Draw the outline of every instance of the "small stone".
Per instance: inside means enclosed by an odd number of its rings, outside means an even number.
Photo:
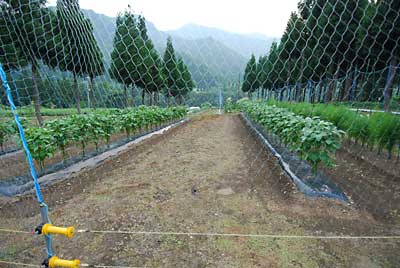
[[[217,194],[221,195],[225,195],[225,196],[234,194],[234,190],[233,192],[232,188],[228,187],[230,188],[224,188],[217,191]]]

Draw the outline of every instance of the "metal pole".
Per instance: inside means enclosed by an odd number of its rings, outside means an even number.
[[[88,77],[89,81],[88,79],[85,84],[86,84],[87,102],[87,105],[89,109],[91,108],[90,97],[90,77]]]

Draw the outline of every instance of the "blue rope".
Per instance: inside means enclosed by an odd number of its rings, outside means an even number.
[[[19,118],[13,99],[11,92],[11,89],[8,83],[5,71],[0,62],[0,77],[3,82],[3,85],[6,91],[7,97],[12,111],[14,116],[15,121],[18,127],[21,140],[29,163],[30,171],[32,177],[34,182],[35,191],[36,193],[37,199],[40,205],[42,222],[45,223],[51,223],[48,214],[48,206],[44,202],[43,197],[41,193],[40,187],[30,151],[26,140],[23,128],[20,122]],[[48,257],[53,257],[52,242],[52,235],[45,235],[46,245],[46,250]]]
[[[30,171],[32,178],[33,178],[36,195],[39,203],[43,203],[43,199],[37,177],[36,171],[33,162],[32,158],[25,136],[23,128],[20,122],[16,107],[15,106],[11,92],[11,89],[7,81],[6,73],[5,72],[1,63],[0,64],[0,77],[3,82],[3,85],[5,89],[7,96],[16,124],[17,124],[21,140],[29,163]]]

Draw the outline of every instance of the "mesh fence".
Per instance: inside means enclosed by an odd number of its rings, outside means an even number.
[[[247,66],[243,90],[251,94],[256,91],[258,96],[270,98],[272,93],[277,100],[294,101],[321,102],[348,102],[355,105],[359,102],[365,102],[359,106],[374,107],[398,109],[398,100],[399,96],[398,83],[399,32],[397,26],[399,22],[399,7],[397,2],[393,1],[301,1],[298,6],[298,11],[292,13],[280,42],[275,42],[271,47],[268,54],[259,58],[252,57]]]
[[[317,222],[310,232],[315,236],[322,234],[364,235],[364,231],[383,236],[396,234],[400,213],[399,161],[400,153],[400,2],[393,0],[322,1],[308,0],[300,1],[297,10],[291,13],[285,31],[280,38],[259,38],[253,35],[238,35],[189,24],[179,30],[162,32],[129,6],[114,18],[79,8],[79,0],[57,0],[56,6],[51,6],[44,0],[0,0],[0,60],[18,113],[40,176],[59,171],[182,120],[188,107],[195,111],[200,107],[243,113],[241,121],[235,121],[228,116],[227,122],[213,125],[224,129],[227,124],[246,124],[253,130],[244,134],[242,127],[232,127],[225,135],[237,135],[230,142],[240,139],[244,146],[236,145],[245,154],[251,179],[250,200],[258,179],[268,178],[271,189],[282,193],[268,192],[273,200],[293,190],[276,170],[282,167],[300,190],[308,196],[332,197],[347,203],[358,219],[332,211],[323,205],[317,208],[298,198],[284,202],[300,202],[294,209],[304,206],[319,213],[326,208],[328,220],[339,219],[347,228],[342,232],[326,223],[319,226],[321,215],[311,218]],[[0,195],[10,197],[32,190],[31,178],[6,91],[2,89],[0,93]],[[399,247],[398,242],[379,242],[363,245],[357,254],[371,254],[376,246],[376,262],[394,268],[399,259],[394,253]],[[372,266],[372,261],[361,259],[348,262],[338,248],[355,246],[343,242],[325,243],[312,245],[317,253],[319,247],[331,247],[349,267],[358,262]],[[209,239],[206,255],[213,256],[214,246],[229,247],[218,240]],[[364,225],[358,229],[347,226],[364,220],[375,227],[370,229]],[[158,189],[154,196],[164,202],[170,194]],[[105,257],[101,260],[111,264],[126,264],[129,256],[118,262]],[[146,248],[154,248],[153,241],[135,240]],[[197,250],[187,242],[190,257]],[[345,211],[348,207],[335,204],[331,207]],[[190,192],[195,197],[198,189],[193,185]],[[156,161],[148,166],[152,174]],[[190,213],[196,219],[196,207]],[[258,241],[253,243],[248,248],[256,248]],[[325,263],[320,255],[317,264]],[[217,216],[208,211],[204,216]],[[272,154],[279,157],[280,166]],[[274,267],[272,261],[264,267]],[[257,234],[258,228],[249,228]],[[296,256],[304,264],[302,257]]]
[[[376,215],[392,217],[397,212],[397,198],[398,186],[389,177],[397,177],[400,170],[398,165],[400,149],[399,77],[400,34],[399,30],[400,16],[400,3],[396,1],[330,1],[306,0],[299,2],[297,11],[291,13],[285,30],[280,40],[273,43],[267,54],[259,56],[252,55],[246,65],[242,90],[249,98],[263,100],[267,110],[275,106],[273,113],[281,113],[281,108],[289,112],[290,119],[276,115],[278,120],[261,118],[268,112],[262,109],[253,122],[265,131],[277,148],[284,146],[280,151],[283,155],[290,154],[294,151],[301,157],[294,156],[290,159],[305,177],[304,171],[298,161],[305,158],[311,163],[317,159],[328,164],[331,158],[322,152],[334,141],[322,142],[315,152],[309,147],[303,151],[307,138],[304,133],[298,140],[294,140],[296,127],[305,126],[291,115],[311,118],[329,123],[346,134],[340,148],[336,153],[336,167],[334,172],[324,171],[350,196],[359,203],[368,204]],[[310,130],[319,142],[333,133],[333,130],[323,131],[326,126],[320,125],[317,130]],[[358,159],[359,170],[356,166],[350,167],[344,163],[350,159]],[[280,124],[279,120],[287,121]]]
[[[268,144],[272,144],[273,150],[291,169],[300,180],[297,187],[309,195],[336,195],[336,199],[345,196],[353,203],[369,211],[378,219],[395,220],[398,216],[398,184],[391,179],[397,178],[400,171],[398,163],[399,159],[400,133],[398,70],[399,48],[399,32],[396,25],[399,25],[400,5],[394,1],[300,1],[297,11],[291,14],[285,31],[280,40],[273,43],[266,55],[252,55],[246,66],[242,88],[250,100],[260,100],[244,109],[250,122]],[[334,154],[330,154],[328,148],[335,143],[335,134],[336,130],[343,130],[343,135],[339,150],[333,149]],[[317,172],[310,172],[315,161],[323,163]],[[335,163],[335,167],[327,168],[332,159]],[[263,163],[257,171],[262,171],[267,164]]]
[[[157,50],[147,32],[146,22],[143,16],[134,14],[129,7],[114,19],[109,18],[109,33],[105,34],[102,17],[92,12],[80,10],[78,1],[57,1],[56,7],[49,7],[45,1],[1,1],[1,27],[0,31],[1,39],[0,59],[16,106],[27,135],[27,140],[40,175],[50,173],[124,143],[182,118],[182,108],[154,108],[136,107],[140,105],[158,105],[162,107],[180,106],[186,104],[189,93],[193,91],[195,84],[187,65],[181,56],[176,53],[171,38],[165,37]],[[11,195],[25,191],[31,187],[26,185],[30,176],[28,165],[24,158],[18,133],[9,105],[6,90],[0,92],[1,104],[1,128],[0,132],[2,176],[2,194]],[[96,16],[96,30],[89,16]]]

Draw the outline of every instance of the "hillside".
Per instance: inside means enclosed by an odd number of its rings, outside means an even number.
[[[208,27],[203,26],[194,24],[187,24],[182,27],[176,30],[166,32],[173,36],[177,36],[188,39],[194,39],[205,38],[210,37],[220,42],[247,58],[249,58],[252,53],[258,57],[266,53],[274,40],[278,39],[269,37],[262,34],[240,34],[228,32],[220,29]]]
[[[116,19],[105,15],[96,13],[91,10],[87,10],[83,9],[84,14],[90,19],[94,27],[94,34],[100,48],[104,56],[106,62],[108,67],[110,60],[110,54],[112,50],[113,46],[113,39],[115,32],[115,25]]]
[[[201,38],[203,39],[189,40],[185,40],[183,39],[178,42],[175,42],[177,51],[183,58],[188,65],[191,71],[193,76],[199,87],[204,88],[212,87],[222,83],[226,83],[233,80],[236,81],[240,73],[242,73],[246,64],[246,59],[234,51],[223,44],[211,38]]]
[[[171,36],[178,55],[182,57],[189,67],[198,87],[202,88],[206,88],[214,86],[234,80],[244,71],[247,56],[253,52],[257,55],[266,52],[271,40],[267,38],[262,39],[262,35],[242,35],[230,33],[221,30],[199,26],[184,27],[176,31],[163,32],[158,30],[153,23],[147,21],[148,33],[157,49],[162,54],[165,48],[167,37]],[[113,38],[115,30],[115,19],[95,12],[91,10],[84,10],[85,15],[91,20],[94,27],[94,34],[104,55],[106,65],[109,65],[110,59],[110,55],[113,45]],[[206,29],[206,31],[201,31],[198,29]]]

